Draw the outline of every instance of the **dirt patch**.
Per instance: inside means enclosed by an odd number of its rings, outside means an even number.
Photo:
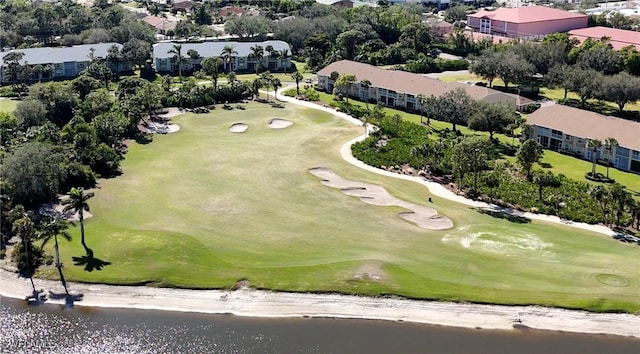
[[[237,281],[233,288],[233,290],[245,290],[250,289],[250,281],[247,279],[244,279]]]
[[[419,227],[431,230],[441,230],[448,229],[453,227],[453,223],[447,216],[438,215],[437,211],[433,208],[414,204],[397,198],[388,193],[383,187],[377,185],[361,182],[348,180],[339,176],[329,169],[322,167],[317,167],[307,170],[312,174],[323,179],[321,183],[327,186],[340,189],[346,195],[359,197],[362,202],[369,204],[381,206],[398,206],[410,210],[410,211],[397,214],[402,218],[417,225]]]
[[[362,264],[357,270],[353,278],[359,280],[364,280],[380,282],[386,281],[388,279],[388,275],[384,271],[382,268],[382,262],[373,261]]]
[[[244,133],[248,129],[248,125],[244,123],[234,123],[229,127],[229,131],[233,133]]]
[[[293,122],[283,119],[278,118],[274,118],[269,121],[268,126],[269,128],[276,129],[283,129],[293,125]]]

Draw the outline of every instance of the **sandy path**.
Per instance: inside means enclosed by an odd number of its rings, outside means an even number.
[[[599,314],[533,306],[511,306],[483,305],[359,297],[355,296],[282,293],[252,290],[225,291],[221,290],[195,290],[69,283],[69,289],[74,294],[83,294],[83,299],[74,304],[84,306],[131,308],[210,313],[227,313],[244,316],[265,317],[323,317],[375,319],[434,324],[460,327],[494,329],[512,329],[515,323],[537,329],[586,333],[596,333],[640,337],[640,316],[628,314]],[[0,270],[0,296],[23,298],[31,293],[31,285],[27,279],[17,278],[16,273]],[[438,184],[407,176],[388,173],[392,177],[413,180],[426,185],[434,196],[455,200],[467,205],[482,206],[487,205],[457,196]],[[387,172],[363,164],[351,156],[350,144],[364,138],[359,137],[343,145],[340,149],[342,157],[355,165],[387,176]],[[280,97],[281,101],[288,101],[305,106],[325,110],[361,126],[360,120],[311,103]],[[62,293],[60,282],[35,279],[36,288],[47,292]],[[609,234],[613,233],[604,227],[572,223],[571,226]],[[558,218],[531,214],[532,218],[563,224]],[[64,304],[64,299],[49,299],[47,303]]]
[[[381,206],[397,206],[409,210],[408,212],[402,212],[398,214],[401,218],[414,223],[419,227],[431,230],[443,230],[453,228],[453,222],[448,218],[438,214],[434,208],[414,204],[400,199],[393,196],[382,187],[377,185],[345,179],[339,176],[329,169],[320,167],[307,170],[312,174],[323,179],[321,183],[330,187],[339,189],[346,195],[359,197],[362,202],[369,204]]]
[[[515,324],[547,330],[589,333],[598,333],[640,337],[640,317],[627,314],[599,314],[550,308],[527,306],[504,306],[465,304],[394,299],[370,298],[357,296],[295,293],[282,293],[253,290],[226,291],[222,290],[194,290],[125,286],[114,286],[70,283],[69,287],[74,294],[83,294],[83,300],[74,304],[84,306],[130,308],[223,314],[258,317],[329,317],[402,321],[471,328],[498,329],[512,329]],[[8,297],[21,298],[32,292],[29,280],[16,278],[16,274],[0,269],[1,294]],[[61,293],[62,289],[58,282],[35,279],[36,288]],[[49,299],[47,303],[64,304],[64,299],[55,300]]]

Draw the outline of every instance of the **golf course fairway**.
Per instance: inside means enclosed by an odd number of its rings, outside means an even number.
[[[340,158],[339,145],[363,133],[362,129],[327,113],[287,103],[284,109],[249,103],[244,110],[215,110],[207,114],[186,114],[172,118],[181,128],[178,133],[154,136],[153,142],[143,145],[132,142],[122,164],[122,176],[101,180],[89,204],[94,217],[85,221],[87,245],[92,249],[100,267],[75,264],[72,257],[84,256],[78,227],[72,228],[73,241],[62,241],[60,249],[66,280],[113,284],[138,284],[191,288],[231,288],[240,280],[246,280],[255,288],[300,292],[335,292],[375,296],[391,294],[413,298],[504,304],[534,304],[599,311],[640,312],[640,248],[597,234],[542,222],[516,223],[486,215],[463,205],[438,198],[428,203],[429,190],[416,183],[385,177],[354,167]],[[395,197],[414,204],[434,207],[438,213],[454,221],[452,229],[427,231],[398,216],[404,210],[395,206],[372,205],[321,184],[321,179],[307,171],[315,167],[326,167],[343,178],[382,186]],[[40,276],[56,278],[58,273],[53,267],[41,270]],[[238,122],[247,125],[243,132],[231,132],[229,128]],[[268,127],[274,117],[294,124]]]

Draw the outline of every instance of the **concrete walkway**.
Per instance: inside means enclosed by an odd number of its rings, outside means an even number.
[[[535,220],[573,227],[602,234],[609,236],[613,236],[618,233],[605,226],[574,222],[562,219],[556,216],[519,211],[507,208],[503,208],[493,204],[472,200],[456,194],[439,183],[434,182],[421,177],[402,175],[384,170],[368,165],[352,156],[351,146],[355,143],[366,139],[364,134],[347,142],[340,147],[340,155],[346,161],[357,167],[382,175],[395,178],[412,181],[423,185],[428,188],[430,193],[435,196],[463,204],[472,207],[498,211]],[[287,102],[327,112],[361,127],[363,122],[343,112],[339,112],[331,107],[326,107],[307,101],[301,101],[291,97],[282,96],[280,93],[296,86],[287,86],[278,91],[277,99],[281,101]]]

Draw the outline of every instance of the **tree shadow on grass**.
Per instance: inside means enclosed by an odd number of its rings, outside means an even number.
[[[472,208],[482,214],[488,215],[494,218],[502,219],[507,220],[514,223],[524,224],[531,223],[531,219],[525,217],[517,214],[517,212],[511,212],[507,210],[500,210],[481,208]]]
[[[103,267],[111,264],[111,263],[98,258],[94,256],[93,251],[89,250],[87,255],[79,257],[72,257],[75,266],[84,266],[84,271],[91,272],[95,270],[100,271]]]

